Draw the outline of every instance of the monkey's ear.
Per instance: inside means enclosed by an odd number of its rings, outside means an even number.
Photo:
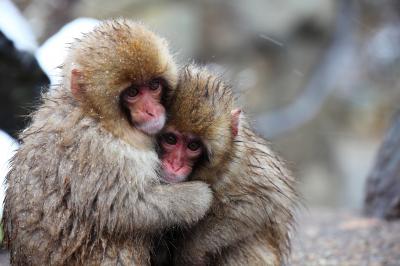
[[[71,74],[71,81],[70,79],[71,88],[70,88],[73,95],[77,99],[81,97],[83,91],[80,81],[82,75],[80,71],[76,69],[72,69]]]
[[[237,136],[239,128],[239,125],[241,110],[240,108],[236,108],[231,111],[231,122],[232,134],[235,136]]]

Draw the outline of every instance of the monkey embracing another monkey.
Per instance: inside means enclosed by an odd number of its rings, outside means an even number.
[[[172,183],[181,182],[189,176],[191,180],[201,180],[210,184],[214,194],[214,201],[208,214],[194,226],[187,230],[174,246],[175,265],[281,265],[290,251],[290,243],[289,234],[294,222],[294,210],[299,198],[294,188],[294,179],[280,158],[272,152],[267,142],[252,131],[239,109],[235,109],[231,89],[217,76],[209,73],[206,69],[188,65],[182,72],[178,87],[171,99],[170,118],[159,139],[165,181]]]
[[[21,135],[22,144],[12,161],[11,170],[8,176],[3,223],[5,228],[5,242],[10,251],[11,265],[148,265],[150,261],[150,248],[153,235],[166,228],[177,225],[194,223],[204,215],[210,204],[212,195],[208,185],[202,182],[162,185],[159,176],[159,160],[154,148],[154,135],[163,127],[165,120],[165,110],[163,104],[166,96],[175,89],[177,76],[176,66],[167,48],[166,42],[139,24],[126,20],[112,20],[104,23],[72,44],[69,55],[63,67],[64,80],[61,84],[44,95],[42,104],[32,116],[32,123]]]

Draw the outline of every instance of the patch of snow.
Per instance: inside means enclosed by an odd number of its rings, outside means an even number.
[[[80,38],[82,34],[90,31],[99,24],[98,20],[90,18],[79,18],[67,24],[51,37],[40,47],[36,53],[36,57],[43,71],[47,74],[51,81],[53,85],[58,83],[61,75],[59,67],[64,61],[66,57],[69,44],[73,42],[76,38]]]
[[[32,29],[27,21],[23,16],[15,5],[9,0],[0,0],[0,29],[5,35],[9,39],[13,41],[15,46],[18,50],[23,50],[33,52],[37,49],[38,45]]]

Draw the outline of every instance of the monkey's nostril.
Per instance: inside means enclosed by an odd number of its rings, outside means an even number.
[[[154,117],[154,114],[153,113],[148,111],[147,109],[146,112],[149,116]]]

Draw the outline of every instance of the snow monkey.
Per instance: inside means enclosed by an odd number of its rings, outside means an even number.
[[[280,158],[272,152],[267,142],[252,131],[239,109],[234,107],[234,99],[230,88],[218,76],[211,74],[204,68],[200,68],[192,65],[185,68],[182,72],[178,87],[174,92],[169,110],[170,119],[159,138],[165,180],[170,183],[176,183],[186,180],[201,180],[210,184],[214,194],[213,203],[207,215],[195,225],[187,230],[177,242],[174,257],[175,265],[281,265],[290,251],[289,233],[294,221],[294,209],[298,200],[294,185],[295,180]]]
[[[151,240],[157,232],[176,225],[194,223],[204,216],[212,201],[212,194],[208,184],[199,181],[177,184],[163,184],[159,177],[160,163],[155,148],[155,134],[164,126],[165,118],[164,99],[175,89],[177,81],[177,69],[165,41],[141,25],[128,20],[111,20],[105,22],[72,44],[63,68],[63,83],[43,95],[43,102],[32,116],[32,123],[21,135],[22,144],[12,161],[12,167],[7,179],[8,188],[6,193],[4,219],[6,245],[10,250],[12,265],[149,265]]]

